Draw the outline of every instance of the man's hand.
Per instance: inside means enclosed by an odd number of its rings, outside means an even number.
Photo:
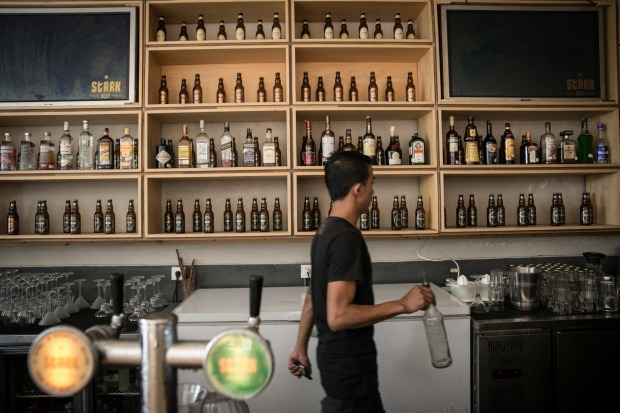
[[[435,304],[435,296],[431,289],[427,287],[419,286],[419,285],[410,289],[399,301],[403,306],[405,310],[404,313],[411,313],[415,312],[419,310],[424,310],[431,304]]]
[[[288,366],[290,373],[299,378],[305,376],[311,380],[312,367],[309,359],[307,354],[303,354],[299,352],[294,351],[289,358]]]

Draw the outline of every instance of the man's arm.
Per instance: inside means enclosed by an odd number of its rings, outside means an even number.
[[[427,308],[431,303],[435,303],[435,297],[430,288],[416,286],[409,290],[401,299],[374,305],[361,305],[353,304],[356,288],[356,281],[334,281],[328,283],[327,294],[327,321],[331,331],[338,331],[363,327],[371,325],[400,314],[410,313]]]
[[[289,358],[288,367],[290,372],[299,378],[301,377],[301,373],[299,370],[299,366],[296,362],[304,366],[307,370],[309,375],[312,372],[309,358],[307,352],[309,339],[314,325],[314,319],[311,295],[308,293],[305,299],[304,304],[300,318],[297,340],[295,347]]]

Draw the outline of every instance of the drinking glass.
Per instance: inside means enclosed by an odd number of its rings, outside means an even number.
[[[46,311],[42,318],[37,325],[44,326],[48,326],[60,323],[61,319],[55,315],[52,309],[52,303],[51,296],[57,292],[53,290],[49,290],[41,293],[46,299]]]
[[[470,313],[485,313],[489,311],[489,307],[485,304],[480,294],[479,288],[480,283],[481,275],[472,275],[471,277],[476,281],[474,281],[476,288],[476,292],[475,297],[473,301],[470,306]]]
[[[504,272],[500,269],[494,269],[490,271],[489,298],[489,310],[494,311],[504,311],[504,291],[503,284]]]
[[[88,303],[84,298],[82,294],[82,283],[87,280],[83,279],[75,279],[74,281],[78,283],[78,296],[74,303],[77,308],[81,310],[81,309],[85,309],[91,307]]]
[[[64,308],[64,297],[61,293],[65,286],[56,286],[51,289],[57,292],[54,296],[53,304],[55,304],[54,314],[59,318],[62,319],[68,318],[70,315]]]
[[[78,312],[79,312],[79,308],[75,305],[74,300],[74,295],[72,291],[71,290],[71,286],[75,284],[76,283],[70,282],[69,282],[61,284],[65,287],[65,299],[64,310],[68,312],[70,314],[74,314]]]
[[[98,294],[96,299],[93,302],[89,308],[94,309],[99,310],[104,300],[101,294],[101,283],[105,280],[101,279],[93,279],[95,280],[91,280],[97,285],[97,290]]]

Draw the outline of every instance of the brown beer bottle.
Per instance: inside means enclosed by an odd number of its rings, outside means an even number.
[[[129,233],[136,233],[137,227],[137,220],[134,206],[134,202],[131,198],[129,201],[128,210],[126,216],[126,232]]]
[[[276,197],[275,200],[274,204],[273,217],[273,230],[276,231],[282,231],[283,229],[283,216],[282,211],[280,205],[279,197]]]
[[[12,199],[9,206],[9,211],[7,215],[7,235],[19,235],[19,216],[17,212],[16,201]]]
[[[302,211],[302,231],[311,231],[313,226],[312,213],[310,207],[309,197],[306,196],[304,199],[304,207]]]
[[[185,233],[185,215],[184,213],[182,199],[177,200],[177,205],[176,212],[174,218],[174,232],[178,234],[179,233]]]
[[[200,206],[199,199],[195,199],[194,209],[192,217],[192,228],[193,232],[202,232],[202,225],[203,215],[201,211]]]
[[[418,196],[416,211],[415,212],[415,229],[418,230],[424,230],[425,228],[425,211],[423,205],[423,200],[421,195]]]
[[[96,200],[96,208],[93,219],[93,233],[104,233],[104,216],[102,211],[102,207],[101,200]],[[65,207],[65,214],[67,214],[67,204]],[[69,203],[69,201],[66,202]],[[64,221],[63,224],[64,226]]]
[[[205,204],[204,221],[203,226],[205,234],[206,233],[213,233],[214,231],[214,215],[212,209],[211,199],[207,197]]]
[[[171,199],[167,199],[166,203],[166,207],[164,217],[164,233],[173,233],[174,231],[174,219],[172,211],[171,203]]]
[[[467,211],[464,205],[464,201],[463,196],[462,194],[459,194],[458,201],[458,203],[456,211],[456,227],[459,228],[466,228],[468,219],[468,216]]]
[[[115,234],[115,214],[113,210],[113,204],[111,198],[107,202],[106,212],[104,216],[104,234]]]
[[[245,232],[246,230],[246,217],[243,204],[243,200],[240,196],[238,199],[237,209],[235,215],[235,231],[238,232]]]
[[[262,198],[260,211],[259,216],[259,220],[260,232],[269,232],[269,212],[267,208],[266,198]]]

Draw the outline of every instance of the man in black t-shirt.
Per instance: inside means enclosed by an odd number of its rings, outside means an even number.
[[[367,210],[372,199],[374,178],[369,158],[355,151],[333,153],[325,167],[325,182],[333,203],[329,215],[318,230],[313,240],[311,250],[312,275],[310,291],[305,301],[300,321],[297,342],[288,362],[290,372],[300,378],[305,370],[309,375],[311,367],[307,352],[308,342],[314,323],[318,332],[317,358],[321,379],[326,396],[321,402],[323,413],[380,413],[384,411],[379,391],[375,343],[373,339],[374,324],[400,314],[409,313],[424,309],[436,300],[429,288],[417,286],[408,291],[401,299],[375,305],[372,284],[371,260],[363,237],[356,225],[362,212]]]

